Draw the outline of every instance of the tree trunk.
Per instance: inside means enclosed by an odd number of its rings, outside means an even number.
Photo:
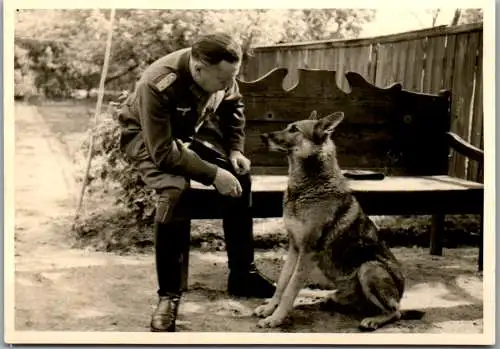
[[[461,9],[456,9],[455,12],[454,16],[451,23],[451,26],[455,26],[458,25],[458,22],[460,18],[461,14]]]

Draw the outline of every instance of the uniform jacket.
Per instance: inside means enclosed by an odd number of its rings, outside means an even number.
[[[192,51],[188,48],[174,52],[159,59],[150,65],[145,71],[136,85],[135,91],[131,93],[122,106],[118,119],[122,130],[120,143],[122,148],[129,157],[139,161],[147,155],[161,171],[186,177],[207,185],[213,184],[217,166],[203,160],[183,143],[195,134],[197,125],[205,118],[213,119],[216,115],[214,130],[220,134],[226,151],[235,150],[243,151],[245,118],[242,98],[236,81],[227,90],[209,94],[202,90],[194,81],[189,71],[189,58]]]

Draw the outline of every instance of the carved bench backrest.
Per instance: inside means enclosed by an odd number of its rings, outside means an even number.
[[[284,90],[282,86],[287,73],[287,68],[276,68],[257,80],[251,82],[239,81],[241,93],[244,97],[247,122],[246,131],[246,154],[251,159],[254,173],[285,174],[287,169],[286,157],[281,154],[265,152],[259,136],[261,133],[281,129],[291,122],[308,117],[312,110],[317,110],[320,116],[339,110],[345,112],[345,119],[338,127],[334,135],[340,166],[345,169],[352,168],[380,170],[389,175],[417,175],[446,174],[448,170],[448,148],[445,136],[450,127],[450,92],[444,91],[438,95],[423,94],[402,90],[400,84],[394,84],[385,88],[379,88],[369,83],[359,74],[352,72],[345,74],[351,90],[348,94],[337,87],[335,71],[299,69],[299,82],[289,90]]]

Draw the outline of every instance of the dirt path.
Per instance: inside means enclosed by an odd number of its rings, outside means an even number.
[[[74,184],[72,162],[64,156],[60,143],[50,133],[34,106],[16,105],[16,155],[15,159],[16,233],[15,325],[17,330],[116,331],[140,332],[148,330],[150,315],[156,301],[156,278],[152,255],[121,256],[71,248],[71,223],[79,187]],[[403,303],[404,308],[417,307],[427,309],[427,316],[421,321],[405,321],[383,328],[381,332],[477,333],[482,331],[482,280],[475,272],[475,249],[447,250],[443,258],[431,258],[424,249],[395,249],[395,253],[404,261],[408,268],[409,287]],[[227,272],[225,254],[193,251],[190,260],[190,290],[185,296],[179,315],[179,331],[255,332],[256,319],[251,316],[252,309],[259,304],[259,300],[229,299],[225,292]],[[286,327],[267,332],[357,332],[355,320],[340,314],[331,314],[319,309],[315,302],[328,291],[306,289],[301,292],[298,302],[303,304],[293,311],[293,321]],[[282,251],[258,252],[256,257],[258,266],[273,278],[277,278],[282,259]],[[310,282],[320,282],[320,278],[312,277]]]

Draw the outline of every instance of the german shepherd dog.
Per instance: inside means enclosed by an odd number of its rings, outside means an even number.
[[[279,151],[287,154],[289,167],[287,188],[284,194],[283,217],[289,240],[288,255],[278,281],[276,292],[268,302],[256,308],[254,314],[263,318],[258,323],[258,327],[276,327],[281,325],[287,317],[299,292],[304,286],[315,264],[328,279],[336,284],[337,288],[323,305],[361,314],[360,329],[370,331],[400,319],[420,319],[425,313],[418,311],[400,311],[400,301],[403,295],[405,283],[400,264],[387,246],[378,236],[378,229],[374,223],[364,212],[351,192],[338,164],[335,145],[331,134],[344,117],[343,112],[336,112],[320,119],[314,110],[308,119],[291,123],[283,130],[261,135],[262,140],[270,151]]]

